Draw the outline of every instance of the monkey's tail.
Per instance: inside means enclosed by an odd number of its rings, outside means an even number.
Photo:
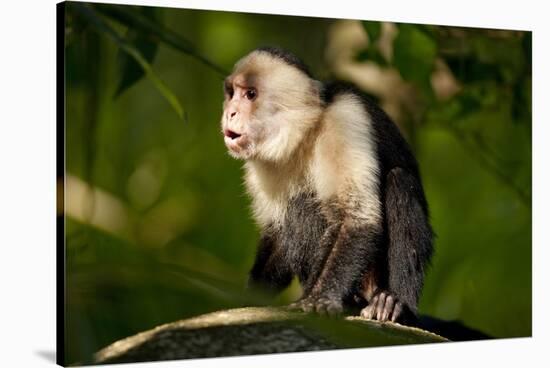
[[[492,339],[493,337],[482,332],[476,329],[471,328],[456,320],[452,321],[447,321],[429,316],[421,315],[418,319],[416,326],[425,330],[430,331],[447,338],[452,341],[462,341],[479,340]]]

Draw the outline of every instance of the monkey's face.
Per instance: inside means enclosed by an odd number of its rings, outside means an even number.
[[[319,94],[319,84],[295,68],[262,52],[254,52],[238,62],[233,73],[226,79],[224,85],[224,107],[221,124],[226,146],[233,157],[246,160],[257,159],[275,162],[287,159],[299,144],[305,133],[318,119],[321,113]]]
[[[231,155],[236,158],[248,159],[254,157],[258,148],[265,139],[266,135],[266,127],[256,119],[257,109],[258,88],[251,80],[247,80],[241,75],[227,78],[224,85],[224,109],[222,119],[222,129],[224,136],[224,141]]]

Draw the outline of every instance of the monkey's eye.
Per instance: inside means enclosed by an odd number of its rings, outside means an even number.
[[[247,99],[251,101],[255,99],[257,95],[257,91],[254,89],[248,89],[245,95]]]
[[[229,97],[230,98],[232,98],[234,93],[234,91],[233,87],[229,86],[226,86],[225,89],[225,91]]]

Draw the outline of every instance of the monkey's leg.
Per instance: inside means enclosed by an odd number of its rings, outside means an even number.
[[[411,324],[416,315],[418,299],[422,288],[425,269],[431,257],[432,251],[432,231],[428,221],[425,205],[425,200],[419,179],[400,168],[395,168],[387,175],[385,203],[388,238],[388,290],[379,290],[369,301],[369,305],[361,311],[361,315],[366,318],[383,321],[388,320]]]
[[[308,254],[311,264],[311,272],[305,280],[301,280],[303,292],[302,299],[307,298],[311,293],[318,279],[324,268],[327,258],[331,251],[337,239],[341,229],[341,222],[331,224],[327,227],[319,241],[319,243],[311,254]]]
[[[277,247],[276,240],[265,233],[260,240],[255,261],[249,275],[248,284],[248,288],[253,289],[258,289],[270,292],[275,294],[288,286],[292,280],[293,274],[286,261],[281,257]]]
[[[357,288],[361,276],[370,265],[376,259],[377,247],[380,242],[381,232],[381,227],[375,224],[371,225],[358,224],[356,220],[347,219],[342,222],[333,246],[328,255],[308,296],[291,306],[307,311],[315,311],[322,314],[334,315],[343,312],[343,301],[352,295]]]

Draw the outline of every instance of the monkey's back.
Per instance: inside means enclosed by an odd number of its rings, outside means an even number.
[[[427,206],[419,175],[417,162],[408,144],[401,134],[399,129],[381,108],[369,98],[352,86],[338,83],[326,86],[324,98],[327,108],[344,109],[341,97],[352,97],[359,100],[368,120],[364,122],[367,134],[373,136],[370,144],[375,150],[370,154],[376,157],[364,157],[363,162],[356,162],[357,165],[368,164],[369,158],[377,163],[376,171],[369,167],[368,173],[376,187],[374,192],[370,187],[366,196],[361,197],[360,193],[350,193],[350,196],[359,201],[363,198],[380,204],[379,213],[375,207],[371,206],[373,213],[366,213],[367,218],[379,216],[383,234],[378,241],[378,248],[387,250],[389,244],[387,224],[388,209],[386,207],[386,183],[388,174],[395,169],[405,170],[418,184],[414,186],[423,211],[427,215]],[[333,223],[348,215],[349,206],[337,200],[329,200],[313,186],[304,186],[304,190],[290,197],[288,201],[284,222],[280,225],[279,240],[284,260],[299,278],[305,290],[310,289],[315,280],[330,249],[331,240],[324,238],[338,235],[327,231]],[[388,275],[387,254],[382,250],[382,257],[376,261],[377,274]],[[351,290],[349,296],[360,293],[361,282],[358,278],[355,289]],[[338,172],[325,168],[324,176],[337,175]],[[379,277],[378,281],[383,287],[389,282],[383,277]],[[330,121],[326,123],[348,125],[348,121]],[[342,151],[337,150],[332,153],[337,154]],[[319,175],[318,171],[312,175]],[[360,125],[354,122],[355,126]]]

